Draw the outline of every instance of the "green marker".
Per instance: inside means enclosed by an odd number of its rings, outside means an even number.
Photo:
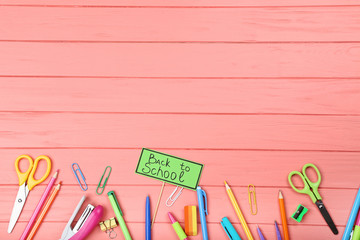
[[[123,233],[126,240],[132,240],[132,239],[129,232],[123,217],[123,214],[120,208],[119,204],[115,195],[114,191],[111,191],[107,193],[111,204],[116,216]]]

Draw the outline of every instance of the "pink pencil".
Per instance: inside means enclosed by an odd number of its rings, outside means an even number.
[[[45,202],[46,199],[49,194],[51,189],[54,184],[58,174],[58,171],[55,172],[55,173],[48,184],[41,198],[32,215],[23,233],[20,238],[20,240],[25,240],[30,231],[32,227],[35,222],[36,218]]]

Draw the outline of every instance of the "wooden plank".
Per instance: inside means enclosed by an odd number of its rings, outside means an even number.
[[[323,226],[318,226],[298,225],[296,226],[290,226],[289,230],[291,239],[298,240],[314,238],[315,237],[321,239],[331,239],[335,236]],[[34,237],[46,236],[51,235],[60,238],[66,223],[62,222],[44,222],[40,227],[36,236]],[[176,234],[169,223],[157,223],[152,230],[152,237],[157,239],[162,240],[161,236],[170,236],[174,239],[176,239]],[[22,232],[26,225],[26,223],[19,223],[12,234],[6,234],[7,227],[7,223],[0,222],[0,230],[6,239],[13,240],[18,240]],[[133,239],[145,239],[144,223],[130,223],[128,227]],[[219,223],[208,223],[208,232],[211,234],[210,237],[220,239],[226,239],[227,236]],[[269,238],[273,236],[275,240],[275,233],[274,226],[269,224],[264,224],[260,226],[264,236]],[[96,228],[86,239],[91,240],[107,239],[107,235]],[[192,240],[202,240],[201,231],[201,227],[198,223],[198,236],[191,236]],[[249,226],[256,239],[257,237],[256,228],[256,224],[250,224]],[[119,227],[114,230],[118,233],[118,238],[122,237],[122,233]],[[240,224],[234,223],[236,229],[240,232],[241,228]],[[345,227],[339,227],[340,237],[343,232]],[[245,237],[245,234],[241,233],[241,237]]]
[[[256,149],[287,150],[308,150],[359,151],[360,136],[354,130],[360,127],[359,116],[324,116],[320,118],[316,116],[246,115],[204,115],[138,114],[99,114],[85,113],[81,114],[67,113],[56,113],[26,112],[24,113],[0,113],[1,127],[0,145],[4,148],[10,148],[14,147],[21,148],[67,147],[98,148],[179,148],[202,149]]]
[[[312,152],[290,151],[247,151],[233,150],[229,151],[219,150],[193,150],[157,149],[157,150],[204,164],[205,166],[199,183],[204,186],[215,186],[222,187],[224,178],[234,186],[240,186],[245,187],[249,184],[266,187],[288,187],[287,175],[290,171],[299,170],[306,163],[315,163],[319,168],[322,175],[321,188],[340,188],[345,189],[358,187],[358,177],[356,173],[360,172],[360,167],[358,163],[360,156],[360,152]],[[13,163],[20,154],[28,154],[34,158],[40,155],[48,155],[52,160],[52,170],[60,169],[62,179],[64,183],[74,185],[80,189],[71,169],[71,164],[77,162],[85,175],[87,183],[94,189],[97,185],[102,173],[107,165],[113,166],[113,171],[108,183],[111,186],[121,183],[122,184],[136,187],[140,185],[150,186],[159,185],[159,182],[134,173],[142,149],[51,149],[0,149],[0,154],[2,161],[7,163],[2,165],[2,174],[0,174],[0,184],[17,184],[17,178]],[[45,172],[44,166],[40,164],[39,174]],[[271,168],[271,181],[265,181],[269,173]],[[21,164],[26,170],[26,160]],[[341,181],[338,180],[341,173]]]
[[[120,1],[116,0],[89,0],[85,1],[81,0],[71,0],[67,1],[57,0],[48,1],[44,0],[0,0],[0,5],[14,5],[37,6],[51,7],[52,6],[71,6],[82,7],[80,6],[89,7],[87,6],[96,7],[100,6],[117,7],[123,7],[135,6],[142,7],[146,6],[153,7],[155,6],[160,7],[168,6],[169,7],[215,7],[213,6],[222,7],[255,7],[270,6],[274,7],[289,6],[338,6],[359,5],[358,0],[329,0],[325,1],[321,0],[299,0],[295,1],[275,0],[270,1],[266,0],[253,1],[247,0],[196,0],[198,1],[190,0],[176,0],[172,1],[162,0],[154,0],[150,1],[142,0],[124,0]]]
[[[336,41],[353,41],[360,38],[360,6],[358,7],[320,7],[258,8],[172,8],[164,10],[163,8],[57,8],[31,7],[0,7],[0,22],[7,23],[7,27],[2,32],[0,40],[36,40],[59,41],[104,41],[108,42],[117,41],[125,42],[130,41],[172,42],[286,42],[323,41],[327,42]],[[28,21],[23,21],[24,17]]]
[[[117,78],[113,79],[105,78],[35,78],[3,77],[0,81],[0,95],[2,99],[0,106],[0,111],[46,111],[77,112],[115,112],[180,113],[258,113],[312,114],[360,114],[360,79],[271,79],[212,79],[159,79]]]
[[[0,49],[3,55],[0,59],[1,75],[32,76],[111,76],[134,77],[267,77],[271,78],[284,77],[345,77],[359,78],[360,70],[358,62],[360,57],[360,43],[298,44],[277,44],[273,43],[265,44],[203,44],[189,43],[185,44],[163,43],[80,43],[43,43],[21,42],[0,42]]]
[[[125,186],[119,185],[106,187],[106,191],[101,197],[95,194],[95,186],[91,187],[88,191],[84,192],[76,186],[72,186],[64,185],[52,207],[52,214],[45,219],[50,222],[57,221],[66,222],[71,215],[77,203],[86,192],[87,202],[96,205],[100,204],[106,208],[104,219],[113,217],[114,213],[112,212],[106,192],[115,190],[119,199],[119,203],[124,210],[124,216],[127,222],[131,223],[136,222],[144,222],[143,206],[147,195],[151,197],[151,209],[155,208],[157,196],[161,187],[161,183],[156,186]],[[248,223],[255,224],[271,224],[275,220],[281,222],[277,199],[279,188],[268,188],[256,187],[258,206],[258,215],[251,215],[248,200],[247,187],[231,187],[243,212],[244,216]],[[345,226],[347,219],[347,215],[351,208],[357,189],[327,189],[325,190],[320,188],[320,193],[323,197],[323,201],[337,226]],[[207,222],[212,223],[219,223],[222,217],[227,216],[235,222],[237,222],[237,216],[226,194],[225,187],[204,187],[208,200],[208,213]],[[171,211],[175,213],[179,222],[184,223],[184,206],[189,205],[197,205],[197,196],[195,191],[189,190],[184,190],[179,198],[171,208],[165,206],[165,201],[174,189],[172,185],[166,185],[163,197],[161,200],[157,217],[157,222],[164,223],[168,222],[167,212]],[[299,203],[301,203],[309,209],[309,211],[301,224],[328,226],[315,205],[307,195],[301,195],[297,193],[290,188],[283,189],[288,215],[296,210]],[[11,214],[13,204],[18,190],[17,186],[0,186],[2,192],[9,196],[0,203],[4,210],[2,215],[0,215],[2,222],[6,222]],[[20,222],[26,222],[30,217],[45,187],[45,185],[31,191],[25,206],[19,219]],[[289,219],[289,225],[300,225],[296,221]],[[263,181],[268,181],[265,177]]]

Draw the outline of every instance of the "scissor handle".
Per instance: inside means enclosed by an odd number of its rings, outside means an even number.
[[[302,173],[301,173],[297,171],[291,171],[288,176],[288,180],[291,186],[296,192],[304,194],[311,194],[310,188]],[[297,188],[293,183],[292,181],[292,177],[295,175],[297,175],[302,179],[304,186],[302,189]]]
[[[20,186],[25,183],[25,182],[28,178],[29,174],[33,168],[33,159],[28,155],[20,155],[15,161],[15,169],[17,173],[19,181],[19,186]],[[29,163],[28,169],[24,172],[21,172],[19,168],[19,161],[23,159],[27,159]]]
[[[29,190],[30,190],[37,185],[44,181],[48,176],[51,170],[51,161],[49,157],[42,155],[38,157],[37,157],[34,162],[34,166],[31,171],[28,180],[28,186]],[[39,179],[38,180],[34,179],[34,175],[36,171],[38,164],[41,160],[45,160],[47,163],[47,168],[45,174]]]
[[[313,193],[317,199],[317,200],[321,200],[321,197],[319,193],[318,192],[318,188],[320,184],[321,180],[321,175],[319,170],[314,164],[308,163],[303,166],[302,172],[308,184],[312,190]],[[308,176],[307,177],[306,170],[309,168],[313,168],[317,174],[317,180],[316,182],[312,182]]]

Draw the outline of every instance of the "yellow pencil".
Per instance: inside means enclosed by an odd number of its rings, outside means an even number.
[[[243,228],[248,239],[249,240],[253,240],[253,237],[247,224],[239,206],[233,193],[230,187],[229,186],[226,181],[224,181],[227,193],[233,206],[241,224]]]

